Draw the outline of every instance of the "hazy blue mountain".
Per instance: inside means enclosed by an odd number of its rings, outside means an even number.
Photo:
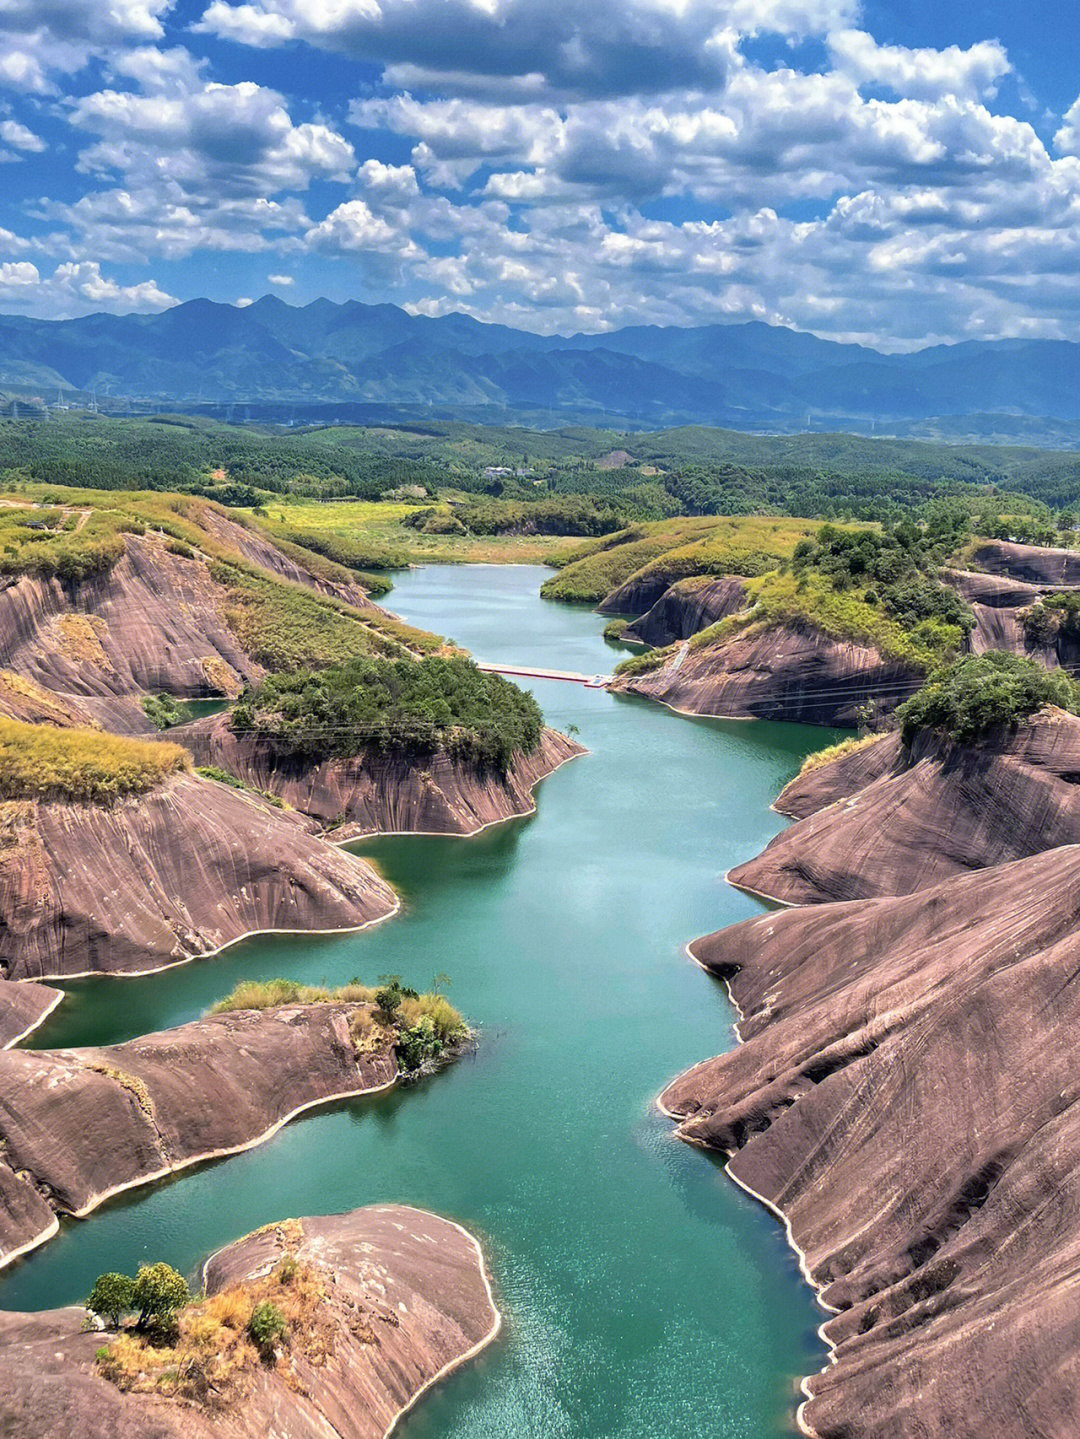
[[[543,336],[454,314],[436,318],[414,316],[395,306],[319,300],[299,308],[270,295],[243,309],[198,299],[153,316],[98,315],[54,322],[0,315],[0,394],[24,399],[59,388],[154,407],[257,405],[265,416],[280,405],[282,417],[324,417],[321,411],[343,405],[555,424],[582,421],[635,427],[701,423],[780,431],[837,429],[912,432],[922,427],[989,435],[1024,432],[1080,441],[1080,343],[1026,340],[969,342],[897,356],[756,322],[686,328],[633,326],[599,335]]]

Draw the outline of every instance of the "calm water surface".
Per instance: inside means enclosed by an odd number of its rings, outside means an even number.
[[[338,1105],[295,1122],[264,1147],[122,1198],[74,1225],[0,1282],[3,1307],[33,1308],[80,1300],[99,1272],[162,1257],[193,1273],[205,1253],[267,1221],[385,1201],[408,1201],[454,1217],[483,1238],[506,1317],[503,1335],[479,1362],[444,1384],[403,1427],[407,1439],[755,1439],[790,1434],[797,1375],[821,1365],[815,1310],[777,1225],[706,1156],[674,1141],[653,1100],[668,1078],[732,1043],[732,1012],[721,988],[684,956],[690,938],[761,910],[722,881],[725,870],[758,850],[784,822],[768,806],[807,752],[829,741],[828,732],[787,725],[689,720],[648,704],[560,682],[532,686],[552,724],[577,726],[590,752],[541,786],[538,813],[468,839],[394,838],[360,844],[404,896],[403,914],[361,935],[252,939],[215,958],[142,979],[79,981],[35,1044],[109,1043],[194,1018],[242,978],[281,975],[330,984],[395,971],[422,988],[441,970],[453,976],[452,998],[483,1031],[477,1055],[410,1089]],[[454,637],[481,658],[592,672],[609,670],[621,652],[603,641],[600,615],[538,600],[542,571],[529,567],[430,567],[399,578],[390,602],[406,619]]]

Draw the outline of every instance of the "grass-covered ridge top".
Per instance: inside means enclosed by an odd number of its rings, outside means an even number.
[[[113,736],[100,731],[29,724],[0,717],[0,800],[62,800],[108,805],[124,798],[144,794],[190,766],[190,756],[179,745]]]
[[[597,603],[629,581],[668,583],[693,576],[728,575],[758,576],[793,556],[799,542],[811,538],[819,528],[816,521],[755,516],[739,517],[696,517],[633,525],[597,540],[588,541],[566,552],[560,573],[545,582],[540,593],[548,599]]]
[[[254,517],[244,516],[197,496],[164,493],[63,489],[37,485],[0,497],[0,575],[30,576],[75,584],[114,569],[131,541],[162,547],[164,562],[199,564],[226,592],[223,616],[251,657],[270,670],[338,664],[362,654],[396,655],[438,652],[445,641],[372,608],[362,608],[312,587],[318,582],[345,585],[360,579],[355,571],[322,554],[268,533]],[[283,577],[245,555],[246,533],[256,545],[268,539],[312,577],[311,586]]]
[[[368,748],[422,754],[441,749],[483,767],[490,766],[505,772],[518,755],[534,752],[543,732],[543,716],[533,697],[499,675],[484,673],[466,658],[434,656],[420,660],[357,659],[322,671],[271,675],[257,687],[246,689],[233,708],[230,722],[234,732],[270,738],[285,751],[311,761],[353,757]]]
[[[789,557],[753,576],[742,572],[747,599],[744,609],[695,634],[689,642],[692,651],[781,626],[813,629],[835,640],[854,642],[876,650],[882,657],[928,671],[958,656],[975,623],[970,606],[937,578],[941,560],[955,548],[959,532],[947,522],[920,526],[906,520],[892,527],[814,527],[794,540]],[[618,666],[617,672],[628,676],[653,670],[668,659],[668,650],[635,657]],[[715,539],[691,548],[715,553]],[[708,560],[710,573],[726,572]],[[659,563],[671,563],[668,554]],[[638,573],[648,575],[651,565]]]
[[[934,730],[957,742],[972,741],[999,727],[1018,725],[1049,704],[1076,713],[1080,699],[1080,689],[1063,670],[1048,670],[1030,657],[994,651],[975,656],[968,656],[936,672],[922,689],[898,708],[896,716],[907,744],[922,730]]]

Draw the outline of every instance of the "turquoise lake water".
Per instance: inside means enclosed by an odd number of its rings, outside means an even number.
[[[808,752],[832,740],[832,732],[796,726],[685,719],[646,702],[554,681],[529,683],[554,726],[576,725],[590,752],[542,784],[536,813],[470,839],[393,837],[354,846],[375,860],[404,898],[401,915],[358,935],[253,938],[212,959],[140,979],[79,981],[34,1044],[110,1043],[195,1018],[242,978],[282,975],[331,984],[395,971],[422,989],[442,970],[452,976],[451,998],[482,1031],[477,1053],[413,1087],[320,1110],[291,1124],[265,1146],[118,1199],[63,1234],[0,1279],[0,1306],[32,1309],[80,1300],[99,1272],[163,1258],[193,1274],[207,1252],[267,1221],[391,1200],[421,1205],[455,1218],[482,1238],[506,1321],[500,1339],[479,1361],[441,1386],[399,1431],[408,1439],[767,1439],[792,1433],[797,1377],[823,1363],[815,1306],[776,1222],[731,1183],[714,1160],[673,1140],[654,1098],[674,1073],[733,1044],[732,1012],[722,988],[688,960],[683,946],[697,935],[759,912],[762,906],[723,883],[725,870],[758,851],[784,822],[768,805]],[[388,603],[408,620],[451,636],[481,659],[606,673],[625,651],[602,640],[603,616],[537,598],[544,571],[533,567],[428,567],[398,577]]]

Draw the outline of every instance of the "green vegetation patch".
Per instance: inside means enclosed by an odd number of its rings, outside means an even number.
[[[121,514],[100,511],[78,512],[59,507],[0,506],[0,574],[25,575],[41,578],[56,578],[75,584],[96,575],[106,573],[123,557],[125,550],[123,531],[129,527]]]
[[[1080,690],[1063,670],[1048,670],[1029,657],[994,651],[977,656],[968,656],[935,673],[924,687],[896,710],[905,742],[909,743],[920,730],[934,729],[957,741],[971,741],[999,726],[1015,726],[1048,704],[1076,712]]]
[[[599,542],[591,542],[573,551],[559,574],[544,583],[541,593],[545,598],[598,602],[629,581],[664,587],[688,577],[733,575],[760,576],[793,556],[800,542],[808,542],[819,527],[812,520],[741,516],[684,518],[630,527]]]
[[[273,739],[281,749],[311,762],[355,756],[368,747],[422,754],[441,749],[477,765],[494,767],[505,773],[516,755],[534,752],[542,736],[543,716],[533,697],[501,676],[482,672],[465,658],[432,657],[421,660],[356,659],[336,668],[271,675],[260,686],[246,689],[232,710],[231,724],[234,732],[254,732]]]
[[[384,975],[376,988],[354,981],[337,988],[314,986],[283,978],[266,981],[241,981],[228,996],[216,1003],[208,1013],[213,1015],[245,1010],[266,1010],[286,1005],[353,1004],[364,1006],[352,1018],[351,1035],[359,1052],[368,1052],[393,1046],[401,1069],[409,1075],[443,1056],[447,1049],[468,1039],[470,1031],[465,1019],[445,995],[437,991],[422,993],[404,985],[398,975]],[[447,983],[444,975],[436,979]]]
[[[1069,591],[1046,596],[1023,612],[1022,621],[1026,640],[1031,644],[1045,647],[1054,645],[1060,639],[1076,642],[1080,639],[1080,591]]]
[[[252,567],[216,560],[210,564],[210,575],[228,591],[222,606],[223,617],[248,655],[270,670],[281,671],[341,665],[361,655],[407,653],[410,638],[426,645],[442,646],[438,637],[428,636],[400,622],[358,610],[342,602],[275,579]]]
[[[107,805],[125,797],[146,793],[190,766],[190,756],[179,745],[113,736],[100,731],[28,724],[0,717],[0,799],[60,799]]]

